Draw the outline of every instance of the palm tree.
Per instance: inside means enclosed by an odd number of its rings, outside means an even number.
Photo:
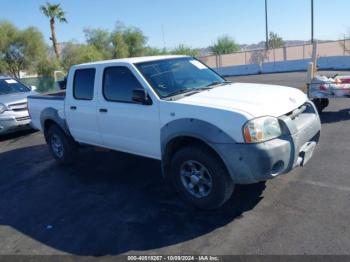
[[[67,20],[65,17],[65,13],[60,6],[60,4],[53,4],[47,3],[44,5],[40,6],[40,10],[46,17],[50,18],[50,22],[51,36],[50,40],[52,41],[55,54],[56,54],[57,59],[59,59],[59,53],[57,40],[56,36],[55,25],[56,18],[60,22],[67,22]]]

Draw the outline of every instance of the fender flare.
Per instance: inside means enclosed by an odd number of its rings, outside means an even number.
[[[182,137],[194,138],[203,142],[217,154],[223,162],[232,178],[233,175],[230,170],[228,163],[229,159],[225,156],[220,148],[220,145],[225,144],[229,144],[233,146],[236,146],[236,141],[226,133],[216,126],[212,124],[202,120],[187,118],[183,118],[172,121],[163,126],[160,131],[161,146],[162,164],[162,168],[163,176],[167,175],[166,174],[170,159],[170,155],[168,155],[168,145],[175,139]]]
[[[45,134],[47,130],[45,130],[45,124],[48,120],[52,121],[60,127],[67,135],[71,136],[68,126],[65,120],[60,117],[57,109],[49,107],[50,108],[46,108],[41,112],[40,119],[41,126],[44,133]]]

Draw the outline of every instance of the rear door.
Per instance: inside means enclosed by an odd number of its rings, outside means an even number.
[[[89,144],[97,145],[101,145],[102,142],[98,127],[96,111],[97,95],[97,89],[95,88],[97,80],[97,68],[93,67],[88,67],[84,68],[72,69],[68,78],[68,88],[66,98],[65,111],[70,132],[77,141]]]

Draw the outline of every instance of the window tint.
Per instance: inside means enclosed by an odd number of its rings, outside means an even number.
[[[92,100],[93,98],[94,89],[95,69],[91,68],[92,69],[79,69],[75,71],[74,80],[74,89],[73,87],[74,92],[74,96],[76,99],[83,100]]]
[[[136,64],[137,68],[152,87],[161,97],[169,97],[175,94],[208,87],[216,83],[221,84],[225,83],[224,79],[199,61],[189,57],[183,58],[174,58],[141,63]]]
[[[103,92],[105,99],[110,101],[127,102],[132,102],[132,90],[137,89],[143,88],[139,82],[133,74],[128,68],[124,67],[109,67],[104,70],[103,83]]]
[[[30,90],[30,89],[21,83],[14,79],[9,78],[7,79],[0,79],[0,95],[12,94],[14,93],[29,92]]]

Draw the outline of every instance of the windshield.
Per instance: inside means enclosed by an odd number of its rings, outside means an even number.
[[[192,91],[198,91],[202,89],[211,88],[215,86],[226,82],[224,79],[206,66],[197,60],[189,57],[182,58],[170,59],[140,63],[136,64],[136,66],[141,73],[152,87],[156,91],[160,97],[164,98]]]
[[[7,79],[0,79],[0,95],[12,94],[16,93],[29,92],[30,90],[30,89],[21,83],[14,79],[9,78]]]

